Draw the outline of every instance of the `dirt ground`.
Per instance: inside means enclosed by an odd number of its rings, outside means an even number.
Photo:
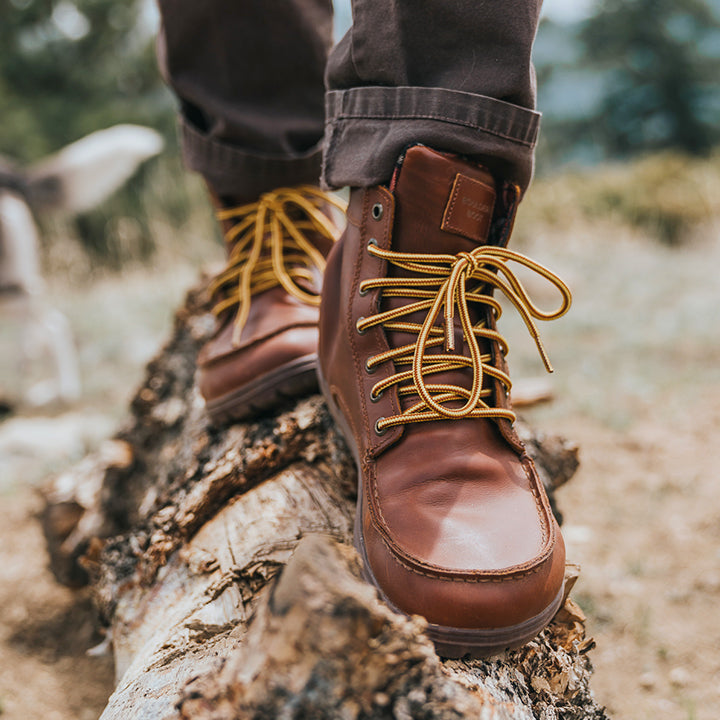
[[[609,432],[584,421],[559,426],[561,432],[574,438],[582,447],[582,469],[563,494],[562,504],[567,520],[566,534],[570,556],[585,568],[576,596],[589,615],[589,628],[599,644],[592,657],[597,672],[593,684],[596,696],[607,705],[611,715],[618,718],[717,718],[720,713],[720,626],[717,619],[720,594],[720,526],[717,496],[718,438],[720,431],[720,391],[714,389],[669,423],[658,423],[651,416],[626,433]]]
[[[588,614],[588,630],[596,638],[594,690],[613,718],[633,720],[716,720],[720,715],[720,502],[717,498],[717,469],[720,465],[720,325],[717,320],[720,285],[717,280],[720,251],[717,228],[710,228],[683,249],[671,249],[608,224],[568,232],[544,231],[520,248],[559,271],[574,289],[575,307],[567,317],[541,331],[555,368],[554,401],[526,412],[527,419],[538,428],[574,439],[581,448],[581,470],[559,495],[569,559],[584,567],[574,595]],[[0,422],[0,711],[3,718],[90,719],[99,715],[112,688],[112,666],[108,656],[87,656],[85,651],[102,640],[94,631],[87,599],[58,586],[47,572],[43,541],[34,517],[40,502],[34,491],[48,474],[69,466],[112,431],[141,372],[142,364],[163,337],[171,309],[195,273],[191,267],[135,272],[120,279],[106,279],[79,290],[53,284],[54,300],[68,315],[76,331],[87,387],[80,405],[62,412],[23,411]],[[518,324],[506,316],[511,346],[510,364],[524,376],[540,373],[540,363]]]
[[[46,569],[44,541],[33,516],[40,506],[39,499],[26,489],[2,498],[0,541],[0,609],[0,713],[2,717],[27,720],[43,718],[50,720],[92,720],[100,715],[113,686],[113,663],[110,655],[95,657],[85,654],[88,649],[98,645],[102,639],[95,631],[90,603],[84,594],[76,594],[58,585]]]
[[[48,569],[44,541],[36,516],[43,504],[37,490],[49,476],[71,466],[111,434],[123,416],[132,392],[141,377],[143,367],[168,332],[172,310],[197,275],[192,267],[178,266],[169,271],[156,268],[91,282],[86,287],[71,289],[62,281],[51,287],[50,299],[69,316],[77,342],[84,386],[81,401],[69,409],[52,404],[47,408],[33,408],[20,404],[13,413],[0,418],[0,717],[4,720],[92,720],[100,715],[114,686],[114,671],[111,653],[86,654],[104,640],[97,632],[92,609],[87,593],[71,591],[57,584]],[[0,331],[0,397],[17,402],[17,389],[43,382],[46,364],[40,356],[25,365],[25,373],[17,372],[15,318],[5,316]],[[157,282],[157,272],[163,272],[162,283]]]

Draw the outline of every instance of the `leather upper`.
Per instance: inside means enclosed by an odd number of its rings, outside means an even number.
[[[247,317],[238,336],[235,325],[237,312],[234,307],[219,314],[216,332],[200,351],[197,362],[197,381],[201,394],[210,403],[256,381],[263,376],[295,360],[317,353],[319,308],[291,295],[280,284],[252,296]],[[302,233],[307,240],[325,258],[333,243],[326,235],[304,227]],[[321,274],[314,272],[311,276],[298,282],[300,289],[319,297],[322,281]],[[230,237],[236,220],[231,218],[222,222],[224,233]],[[301,211],[293,207],[287,212],[301,223],[308,224]],[[228,203],[213,196],[213,201],[221,214]],[[321,212],[330,215],[329,205],[317,200]],[[269,256],[270,251],[264,248],[263,257]],[[227,249],[230,256],[233,248],[232,242]]]
[[[419,398],[399,395],[395,384],[376,398],[370,397],[373,385],[401,370],[391,360],[368,370],[367,359],[418,338],[412,333],[373,327],[359,333],[357,321],[408,301],[383,295],[382,289],[360,293],[361,281],[405,273],[367,251],[369,242],[395,252],[458,254],[484,243],[504,244],[512,224],[512,206],[518,196],[506,187],[496,188],[493,178],[483,167],[419,146],[409,149],[390,186],[352,191],[347,230],[328,258],[320,321],[320,366],[326,390],[341,414],[362,474],[361,525],[367,560],[382,591],[403,612],[423,614],[431,623],[458,628],[504,627],[524,622],[549,606],[562,588],[565,546],[534,467],[508,421],[500,419],[447,419],[390,427],[378,434],[377,420],[398,414]],[[497,407],[510,405],[501,384],[487,375],[484,381]],[[469,387],[468,372],[456,369],[432,380]],[[494,365],[504,367],[504,359],[496,342],[485,341],[483,351],[492,354]],[[493,326],[493,314],[480,309],[472,319]],[[454,334],[462,342],[462,331]]]
[[[197,363],[198,368],[197,379],[199,388],[206,401],[219,397],[297,358],[317,352],[318,336],[318,308],[303,303],[290,296],[280,287],[275,287],[253,298],[249,317],[237,342],[233,341],[234,325],[232,313],[222,319],[215,334],[200,351]]]

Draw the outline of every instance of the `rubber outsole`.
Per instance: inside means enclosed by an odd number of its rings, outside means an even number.
[[[317,372],[317,354],[311,354],[291,361],[256,379],[251,383],[236,389],[206,403],[207,411],[213,423],[220,424],[232,421],[244,420],[280,406],[291,400],[318,391]]]
[[[562,605],[565,593],[564,584],[551,603],[538,614],[516,625],[496,628],[461,628],[439,625],[428,622],[426,633],[435,645],[436,651],[441,657],[456,659],[468,656],[472,658],[483,658],[521,647],[538,635],[550,622]],[[354,525],[354,545],[362,560],[364,578],[378,591],[379,595],[389,608],[398,614],[409,617],[407,613],[393,604],[385,594],[373,574],[368,559],[362,531],[361,504],[363,493],[361,464],[352,440],[353,436],[347,423],[327,390],[327,386],[318,366],[319,385],[326,399],[330,411],[353,454],[356,462],[358,478],[358,497]]]

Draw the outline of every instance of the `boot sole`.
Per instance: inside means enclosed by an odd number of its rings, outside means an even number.
[[[246,419],[255,416],[284,404],[293,399],[318,391],[317,372],[317,354],[313,353],[284,364],[247,384],[210,401],[206,402],[207,411],[213,423],[218,424]]]
[[[428,622],[425,632],[434,644],[438,655],[450,659],[470,658],[475,659],[485,658],[522,647],[538,635],[551,621],[561,606],[564,598],[564,583],[559,592],[550,605],[540,613],[519,624],[497,628],[460,628],[440,625]],[[353,542],[363,561],[363,574],[368,582],[375,587],[384,602],[395,612],[406,617],[410,617],[389,600],[377,582],[370,568],[365,550],[358,513],[356,513],[354,537],[361,540]]]
[[[461,628],[440,625],[428,622],[426,633],[433,643],[439,656],[452,659],[467,657],[474,658],[483,658],[521,647],[538,635],[550,622],[562,605],[565,593],[563,584],[558,593],[551,603],[538,614],[516,625],[494,628]],[[383,591],[371,570],[366,551],[362,529],[361,512],[361,502],[363,491],[361,464],[354,448],[353,435],[340,410],[333,401],[318,366],[319,384],[331,413],[355,458],[358,478],[358,499],[355,516],[353,544],[362,560],[364,579],[378,591],[380,597],[391,610],[405,617],[410,616],[391,602]]]

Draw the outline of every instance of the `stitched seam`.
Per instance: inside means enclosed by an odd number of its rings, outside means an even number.
[[[546,545],[549,539],[549,528],[544,506],[534,475],[530,470],[526,462],[520,461],[528,481],[529,487],[535,501],[536,509],[542,528],[542,547]]]
[[[413,574],[448,582],[465,583],[505,583],[509,580],[528,577],[539,572],[542,566],[542,562],[526,570],[515,572],[506,572],[498,571],[492,575],[487,572],[482,575],[478,574],[458,575],[463,571],[458,571],[456,575],[452,576],[445,574],[452,571],[444,571],[440,569],[434,571],[421,569],[410,564],[397,554],[381,534],[381,539],[390,552],[390,559]]]
[[[518,570],[485,571],[481,574],[469,573],[465,571],[454,571],[457,575],[448,577],[447,572],[453,572],[438,567],[411,560],[407,553],[391,539],[388,525],[384,518],[380,505],[377,484],[374,479],[373,465],[372,460],[368,461],[366,455],[366,461],[368,469],[366,486],[372,483],[374,503],[368,492],[369,507],[372,515],[375,519],[380,538],[394,560],[408,570],[416,574],[432,578],[446,579],[455,582],[498,582],[512,578],[517,578],[529,576],[538,572],[550,557],[550,549],[539,556],[537,560],[532,563],[517,566]]]
[[[524,140],[490,128],[484,125],[464,121],[454,118],[437,115],[382,115],[360,114],[343,114],[336,115],[334,122],[356,119],[373,120],[433,120],[458,125],[485,132],[512,142],[531,147],[535,144],[535,140]]]
[[[544,552],[549,554],[550,550],[549,545],[552,534],[552,524],[549,520],[548,513],[552,511],[547,505],[538,485],[541,481],[534,470],[534,463],[530,457],[526,455],[520,460],[529,482],[530,488],[536,502],[536,506],[543,530],[542,542],[544,547],[548,544],[548,548]],[[530,468],[532,464],[532,472]]]
[[[445,210],[442,221],[441,228],[446,227],[453,230],[459,229],[450,223],[449,218],[451,216],[457,201],[458,191],[458,186],[460,173],[457,173],[452,187],[450,201]]]
[[[335,139],[336,121],[329,119],[325,124],[325,142],[326,146],[321,159],[321,167],[320,176],[322,181],[326,183],[328,172],[329,159],[335,145]],[[329,116],[329,108],[325,110]]]
[[[275,331],[270,332],[260,337],[253,340],[247,344],[234,347],[228,352],[213,356],[207,359],[198,360],[198,364],[202,363],[203,366],[207,366],[221,362],[238,354],[246,351],[253,350],[268,341],[278,337],[289,330],[304,328],[317,328],[317,321],[313,322],[309,321],[303,321],[287,325]]]
[[[391,220],[394,221],[394,208],[391,214],[392,204],[388,198],[384,197],[382,192],[379,193],[387,208],[382,225],[382,234],[383,246],[387,245],[388,250],[391,244],[392,226]],[[402,434],[402,428],[399,427],[390,429],[390,434],[384,439],[374,444],[369,443],[370,447],[369,449],[373,454],[383,450],[395,443]],[[384,333],[381,326],[378,326],[371,331],[377,355],[390,349],[386,341],[383,345]],[[402,411],[398,400],[396,396],[397,391],[394,387],[391,392],[390,399],[391,408],[394,414],[398,414]],[[387,277],[388,269],[388,263],[381,259],[380,266],[385,266],[385,277]],[[387,370],[385,377],[390,377]]]
[[[358,438],[359,437],[354,419],[353,414],[349,412],[343,399],[339,388],[335,385],[331,385],[330,390],[333,401],[339,406],[340,411],[343,415],[345,420],[349,423],[357,444],[360,444]]]
[[[453,224],[451,217],[460,193],[461,177],[461,173],[458,173],[453,184],[450,201],[444,212],[441,229],[447,229],[455,232],[478,242],[482,242],[483,238],[481,233],[477,232],[470,232],[464,227],[459,224]],[[470,179],[471,184],[476,182]]]
[[[182,118],[179,123],[179,129],[186,152],[198,159],[198,151],[202,157],[204,167],[210,161],[219,175],[231,174],[237,171],[237,165],[245,163],[252,165],[254,170],[268,166],[272,166],[273,172],[287,171],[287,166],[295,163],[312,165],[320,160],[322,150],[319,144],[309,151],[295,156],[286,156],[245,151],[215,138],[205,135]]]
[[[358,332],[352,321],[353,307],[357,300],[362,261],[362,238],[366,229],[366,221],[369,204],[369,192],[365,191],[363,199],[363,206],[360,236],[361,240],[358,244],[358,251],[354,259],[355,270],[348,304],[348,310],[346,318],[348,335],[350,339],[351,353],[355,372],[354,376],[357,381],[362,371],[355,332]],[[369,422],[364,393],[360,392],[360,407],[363,419],[363,429],[369,438]],[[361,438],[357,440],[360,447],[364,444],[363,439]]]

